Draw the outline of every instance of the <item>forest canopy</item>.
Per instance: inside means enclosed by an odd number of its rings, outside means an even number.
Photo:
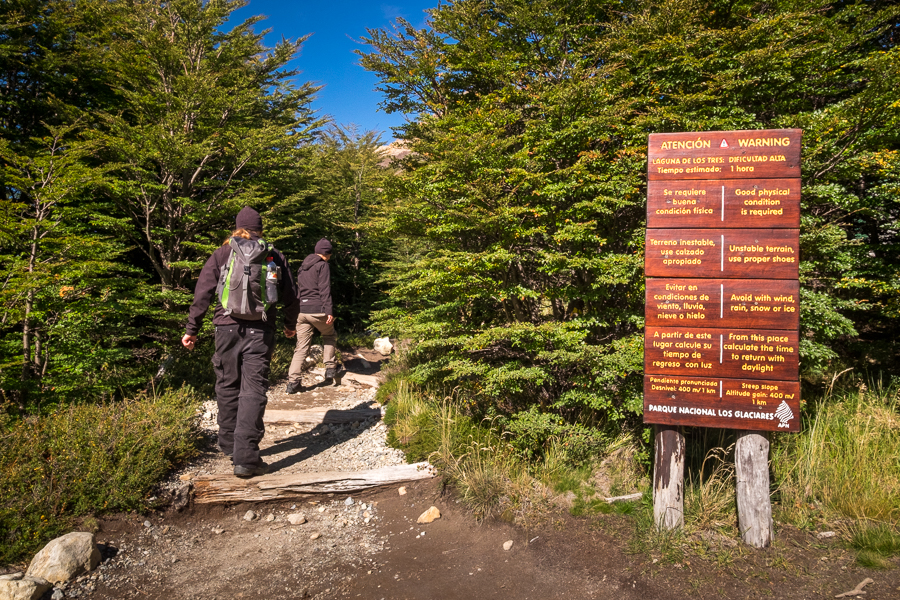
[[[379,75],[386,111],[415,112],[419,117],[397,131],[412,151],[391,191],[394,206],[381,225],[388,234],[417,248],[417,255],[389,271],[391,307],[374,314],[376,328],[416,341],[410,362],[416,381],[454,387],[483,414],[498,414],[517,435],[548,436],[589,424],[617,426],[641,414],[643,283],[647,135],[654,132],[802,128],[801,370],[807,384],[850,366],[874,372],[896,372],[898,321],[898,213],[900,202],[898,6],[891,2],[784,1],[772,3],[692,0],[563,2],[466,0],[439,4],[423,30],[401,20],[392,31],[372,30],[366,39],[374,50],[361,54],[362,65]]]
[[[268,236],[297,265],[320,236],[335,241],[334,286],[340,327],[409,340],[408,366],[414,382],[456,392],[475,415],[494,415],[529,448],[562,431],[584,436],[640,423],[644,286],[643,281],[647,135],[656,132],[775,128],[803,128],[801,263],[801,365],[804,381],[811,386],[846,368],[896,374],[900,308],[897,222],[900,203],[898,8],[895,2],[787,1],[771,3],[685,0],[564,2],[467,0],[437,4],[422,30],[400,19],[393,30],[369,30],[359,62],[378,77],[386,111],[404,113],[409,121],[394,133],[409,153],[390,163],[379,134],[330,123],[310,108],[317,89],[288,67],[306,38],[265,46],[262,18],[233,22],[236,0],[12,0],[0,6],[0,386],[4,406],[36,412],[69,402],[123,397],[151,385],[178,384],[208,370],[208,344],[190,356],[178,346],[196,275],[205,258],[228,234],[238,209],[248,204],[263,212]]]
[[[330,236],[336,241],[336,281],[347,327],[361,327],[363,307],[379,288],[366,266],[381,246],[364,244],[354,224],[366,218],[380,171],[379,134],[330,126],[310,106],[318,87],[296,81],[298,73],[286,65],[297,56],[305,37],[266,47],[260,16],[236,23],[229,19],[244,1],[159,0],[13,0],[0,5],[0,388],[3,405],[36,412],[73,401],[121,398],[159,384],[167,371],[169,383],[197,382],[198,374],[208,372],[209,342],[191,358],[179,345],[196,277],[207,256],[227,238],[239,209],[248,204],[265,214],[267,237],[299,264],[320,237]],[[370,167],[362,176],[354,168],[359,162]],[[365,193],[351,194],[354,185]]]

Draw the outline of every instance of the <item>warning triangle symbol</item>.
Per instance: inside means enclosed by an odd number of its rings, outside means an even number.
[[[720,148],[729,148],[729,145],[725,139],[722,139],[720,146]]]

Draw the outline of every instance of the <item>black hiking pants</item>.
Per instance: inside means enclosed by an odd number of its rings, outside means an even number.
[[[264,434],[263,416],[267,402],[268,379],[274,343],[274,330],[235,325],[216,327],[215,342],[216,349],[212,359],[216,375],[216,391],[218,410],[218,446],[225,454],[233,456],[233,465],[250,467],[260,465],[259,444]]]

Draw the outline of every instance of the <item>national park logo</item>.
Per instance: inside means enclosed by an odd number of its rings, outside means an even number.
[[[775,413],[775,416],[779,419],[780,423],[778,425],[779,428],[789,428],[788,420],[789,422],[794,416],[786,401],[782,401]]]

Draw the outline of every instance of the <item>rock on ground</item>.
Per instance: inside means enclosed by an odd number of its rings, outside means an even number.
[[[417,520],[417,523],[426,524],[431,523],[437,519],[441,518],[441,513],[436,507],[432,506],[428,510],[421,514]]]
[[[0,600],[38,600],[51,588],[51,584],[46,580],[41,578],[28,576],[21,577],[21,574],[16,574],[21,578],[11,579],[5,579],[0,576]]]
[[[379,338],[374,341],[373,349],[378,352],[384,356],[390,356],[393,346],[390,341],[388,337],[383,338]]]
[[[33,559],[27,571],[26,576],[42,578],[54,584],[64,583],[81,574],[95,569],[102,559],[93,534],[85,532],[73,532],[53,540],[46,545]]]

